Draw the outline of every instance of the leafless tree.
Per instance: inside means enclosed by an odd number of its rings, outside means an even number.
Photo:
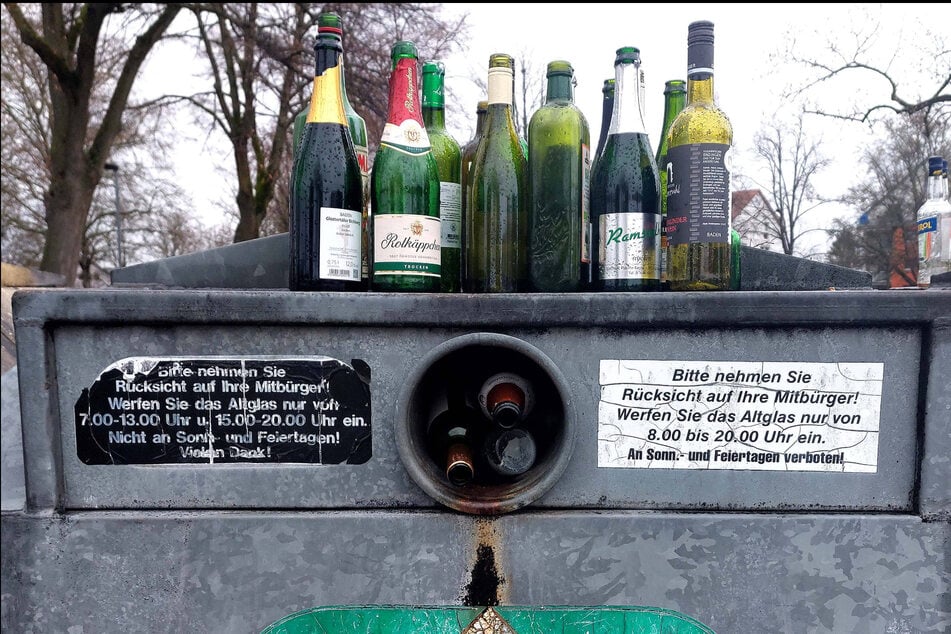
[[[313,78],[313,44],[318,14],[329,10],[340,14],[344,30],[344,52],[348,99],[366,121],[371,156],[375,153],[387,117],[391,46],[397,41],[408,38],[416,43],[421,59],[437,58],[459,47],[465,34],[464,18],[449,22],[440,17],[441,5],[413,3],[305,3],[276,5],[230,3],[194,5],[204,57],[208,60],[212,80],[208,92],[183,97],[199,108],[206,120],[223,132],[233,148],[239,219],[234,238],[236,242],[287,229],[288,179],[292,163],[291,137],[294,117],[308,106]]]
[[[757,230],[779,243],[783,253],[790,255],[797,253],[796,246],[802,235],[811,230],[804,227],[804,218],[825,203],[815,192],[814,177],[831,164],[831,160],[821,154],[819,141],[811,140],[803,126],[803,119],[801,113],[792,125],[787,125],[775,120],[758,131],[754,138],[755,153],[767,167],[769,183],[756,185],[766,193],[772,207],[764,209],[759,214],[760,225]]]
[[[867,176],[858,186],[851,188],[842,201],[857,210],[856,218],[836,220],[830,232],[833,237],[829,258],[831,263],[868,271],[886,279],[893,274],[904,277],[907,284],[913,285],[917,264],[916,212],[926,198],[926,171],[927,157],[933,155],[951,156],[951,107],[937,110],[925,109],[893,120],[885,124],[887,135],[868,146],[858,161]],[[895,262],[895,235],[900,235],[905,244],[900,250],[911,256],[907,262]]]
[[[860,88],[852,100],[821,101],[821,105],[807,105],[805,112],[851,121],[870,122],[879,114],[909,115],[951,103],[951,49],[948,44],[947,20],[938,19],[933,24],[919,23],[913,25],[914,36],[909,38],[906,31],[901,41],[888,41],[883,32],[881,19],[871,15],[869,9],[861,8],[852,23],[851,32],[844,34],[838,31],[834,37],[828,36],[824,53],[803,57],[796,37],[790,37],[782,56],[804,67],[809,73],[807,80],[788,91],[790,96],[801,97],[819,96],[823,87],[832,83]],[[921,64],[912,72],[910,65],[915,63]],[[905,63],[896,62],[900,54]]]
[[[102,3],[75,4],[45,3],[40,6],[4,3],[19,38],[41,62],[49,108],[44,156],[49,178],[43,205],[46,229],[40,269],[61,274],[70,286],[76,278],[82,250],[83,236],[95,190],[103,174],[103,168],[123,130],[123,119],[135,81],[150,51],[164,35],[181,8],[179,4],[150,5],[146,4]]]

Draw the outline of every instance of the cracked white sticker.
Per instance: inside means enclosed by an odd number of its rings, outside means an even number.
[[[598,438],[598,467],[610,468],[709,469],[875,473],[877,469],[881,400],[884,363],[730,362],[638,360],[601,360]]]

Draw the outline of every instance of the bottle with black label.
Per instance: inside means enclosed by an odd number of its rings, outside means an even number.
[[[733,138],[731,122],[714,101],[713,70],[713,22],[699,21],[690,24],[688,30],[687,104],[671,124],[667,160],[667,213],[666,226],[668,250],[667,276],[672,291],[706,290],[729,290],[731,286],[731,196],[730,158]]]

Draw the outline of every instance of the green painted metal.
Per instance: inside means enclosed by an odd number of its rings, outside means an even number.
[[[327,634],[331,633],[396,634],[425,632],[429,634],[459,634],[486,609],[481,607],[329,606],[307,609],[284,617],[265,628],[261,634]],[[713,630],[692,618],[672,610],[650,607],[630,606],[574,607],[541,607],[509,606],[493,608],[511,627],[515,634],[714,634]]]

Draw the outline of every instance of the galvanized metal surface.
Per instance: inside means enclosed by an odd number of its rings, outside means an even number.
[[[264,288],[285,289],[288,285],[289,246],[287,233],[275,235],[189,254],[124,267],[111,272],[111,283],[118,285],[142,285],[177,288]],[[743,245],[741,257],[741,285],[743,290],[776,291],[825,290],[829,288],[870,288],[873,279],[870,273],[755,248]]]
[[[51,517],[3,516],[3,630],[13,632],[115,632],[216,632],[236,634],[257,632],[279,618],[305,608],[324,605],[464,605],[480,539],[478,523],[490,523],[501,583],[496,595],[500,605],[647,605],[678,610],[723,634],[825,632],[942,632],[951,627],[948,598],[951,587],[947,558],[951,530],[946,523],[923,523],[911,516],[738,515],[625,512],[521,512],[488,521],[446,512],[357,511],[306,513],[172,513],[86,512]]]
[[[139,293],[120,291],[80,293],[31,293],[20,302],[19,338],[36,337],[36,365],[22,371],[25,384],[56,387],[48,392],[31,388],[29,402],[23,405],[24,419],[47,422],[28,426],[25,449],[35,470],[32,492],[67,508],[246,508],[433,507],[435,503],[411,482],[395,450],[396,397],[409,371],[433,346],[474,331],[501,331],[527,342],[549,357],[569,379],[578,425],[575,456],[561,479],[536,505],[559,508],[912,510],[915,500],[918,404],[922,347],[936,315],[949,306],[949,293],[927,292],[908,294],[899,314],[892,294],[879,292],[737,293],[712,298],[700,294],[636,296],[420,296],[177,291]],[[887,445],[876,474],[782,473],[717,471],[682,473],[658,470],[606,470],[595,467],[599,359],[617,357],[753,361],[886,361],[882,416]],[[356,358],[367,362],[372,370],[373,460],[366,465],[313,468],[299,465],[131,466],[88,467],[77,459],[72,411],[78,397],[108,364],[128,356],[219,355],[327,355],[346,361]],[[941,406],[951,387],[938,385],[928,395]],[[63,480],[49,480],[52,472],[61,472]],[[937,465],[944,474],[951,465]]]
[[[2,626],[5,631],[255,632],[293,611],[320,605],[649,605],[681,611],[720,632],[936,632],[951,629],[951,459],[951,342],[951,291],[467,296],[316,294],[257,291],[110,291],[30,291],[14,297],[27,489],[25,511],[2,514]],[[885,362],[877,474],[714,472],[597,469],[596,458],[597,360],[629,355],[634,358]],[[76,399],[106,365],[126,356],[322,355],[364,359],[372,368],[373,460],[362,466],[220,465],[86,466],[77,461],[72,411]],[[416,486],[396,451],[397,394],[411,370],[433,346],[479,331],[514,336],[552,360],[568,380],[578,440],[564,475],[528,508],[482,520],[446,509]]]

